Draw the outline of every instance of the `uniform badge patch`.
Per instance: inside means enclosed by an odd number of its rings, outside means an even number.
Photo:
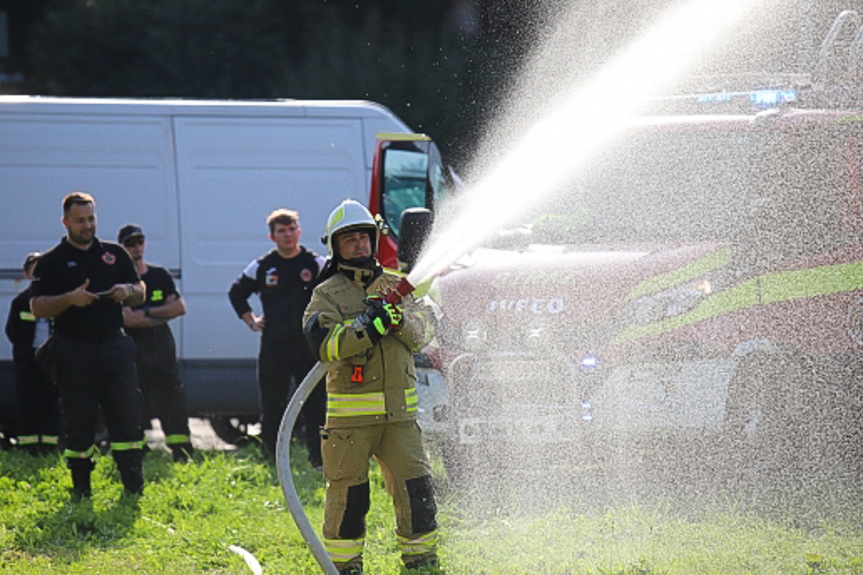
[[[113,254],[109,252],[105,252],[102,256],[102,260],[108,265],[112,265],[116,262],[116,258]]]
[[[273,287],[278,285],[278,275],[275,268],[270,268],[266,274],[265,281],[265,285],[269,287]]]
[[[310,269],[305,268],[303,269],[302,269],[300,273],[300,277],[303,282],[309,282],[313,279],[313,275]]]

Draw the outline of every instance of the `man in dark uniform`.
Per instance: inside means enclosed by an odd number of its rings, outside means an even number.
[[[18,446],[33,454],[57,450],[61,422],[59,402],[57,390],[48,374],[38,364],[35,358],[35,350],[48,338],[50,331],[50,319],[36,318],[30,310],[31,289],[29,285],[12,300],[5,330],[8,339],[12,343],[18,418],[17,433]],[[23,273],[25,279],[31,280],[39,253],[29,253],[24,260]]]
[[[303,333],[302,318],[324,258],[300,245],[301,230],[298,212],[278,208],[268,216],[269,239],[275,243],[275,248],[249,264],[229,289],[229,298],[236,313],[252,331],[262,331],[258,365],[258,376],[262,414],[262,440],[270,455],[274,454],[280,423],[291,394],[291,377],[298,385],[315,363],[308,349]],[[319,428],[324,424],[326,396],[323,386],[318,386],[304,405],[302,411],[310,462],[318,469],[321,465]],[[254,293],[259,293],[263,309],[263,317],[255,317],[247,300]]]
[[[167,321],[185,314],[186,308],[184,300],[177,290],[172,277],[165,268],[145,261],[143,256],[147,245],[142,229],[134,224],[127,224],[118,231],[118,242],[124,246],[134,261],[137,272],[147,287],[147,298],[144,305],[135,307],[127,306],[123,308],[125,329],[136,345],[136,360],[139,386],[144,398],[144,420],[145,428],[152,414],[159,418],[167,446],[172,452],[174,461],[186,461],[193,451],[186,407],[186,400],[179,374],[179,367],[176,355],[176,343]]]
[[[64,422],[65,454],[73,483],[73,495],[84,498],[90,496],[90,477],[94,464],[94,438],[100,406],[111,440],[111,450],[126,492],[137,494],[143,490],[142,453],[143,440],[141,396],[138,388],[134,357],[134,343],[123,331],[122,304],[139,305],[145,300],[145,286],[138,276],[132,259],[123,247],[114,243],[100,241],[96,236],[95,200],[85,192],[74,192],[64,197],[62,221],[67,233],[58,245],[40,257],[35,268],[30,305],[35,317],[54,318],[54,335],[49,358],[58,384]]]

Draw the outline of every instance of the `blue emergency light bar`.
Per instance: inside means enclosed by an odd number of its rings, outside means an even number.
[[[763,90],[750,93],[750,101],[757,106],[775,106],[784,103],[793,102],[797,100],[797,91],[792,89],[786,90]]]
[[[760,108],[777,106],[781,104],[797,101],[797,91],[794,89],[766,89],[747,92],[723,92],[700,94],[695,95],[696,102],[701,103],[728,103],[736,101],[744,101],[748,100],[751,105]]]

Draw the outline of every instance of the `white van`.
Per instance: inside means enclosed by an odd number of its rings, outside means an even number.
[[[319,254],[324,250],[320,242],[327,214],[345,197],[367,203],[377,133],[411,133],[408,127],[385,107],[365,101],[229,101],[77,99],[0,95],[0,303],[7,314],[11,298],[22,289],[21,268],[25,253],[49,249],[63,236],[61,200],[68,193],[77,189],[91,193],[97,202],[98,238],[115,241],[118,228],[131,221],[142,226],[148,241],[147,259],[171,270],[188,305],[187,316],[172,322],[191,415],[252,415],[258,413],[258,395],[254,368],[259,341],[236,317],[227,298],[228,288],[249,262],[272,247],[267,237],[266,216],[277,207],[299,210],[303,232],[302,243]],[[11,346],[4,336],[0,345],[0,432],[14,410]]]

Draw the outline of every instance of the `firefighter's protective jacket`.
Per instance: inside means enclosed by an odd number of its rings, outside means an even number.
[[[433,328],[423,307],[409,295],[402,301],[404,315],[399,329],[391,331],[375,344],[361,323],[353,320],[368,310],[364,298],[394,288],[400,277],[384,271],[367,286],[338,272],[315,288],[303,320],[306,335],[315,356],[323,362],[333,362],[327,377],[327,428],[350,427],[416,419],[417,408],[416,377],[413,355],[433,338]]]

